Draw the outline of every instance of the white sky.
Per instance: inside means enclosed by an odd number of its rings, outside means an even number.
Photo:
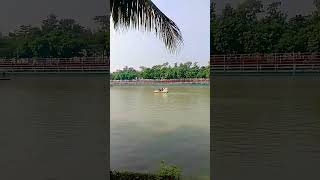
[[[201,65],[207,65],[209,61],[210,47],[210,0],[154,0],[153,1],[158,7],[164,13],[175,22],[176,22],[182,33],[184,40],[184,44],[178,54],[170,54],[163,45],[162,41],[155,36],[154,33],[142,32],[135,30],[121,31],[115,31],[111,21],[111,47],[110,49],[111,59],[110,63],[112,72],[118,69],[121,69],[126,66],[133,67],[137,69],[141,66],[149,67],[157,64],[161,64],[168,62],[171,64],[189,61],[197,62]]]

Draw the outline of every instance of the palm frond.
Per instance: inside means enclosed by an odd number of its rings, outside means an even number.
[[[114,26],[117,30],[119,27],[124,28],[134,28],[136,29],[155,32],[158,37],[163,41],[165,45],[171,52],[176,51],[179,46],[183,43],[183,39],[180,30],[176,24],[169,18],[150,0],[111,0],[111,14]]]

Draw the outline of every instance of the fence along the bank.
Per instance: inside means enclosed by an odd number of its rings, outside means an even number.
[[[244,73],[257,72],[262,73],[267,72],[271,73],[282,72],[290,73],[309,72],[320,73],[320,53],[281,53],[275,53],[273,54],[246,54],[224,55],[212,55],[210,63],[211,64],[210,68],[212,73]]]
[[[109,72],[109,57],[84,57],[76,58],[30,58],[8,59],[0,59],[0,72],[10,72],[17,73],[22,72],[26,73],[31,72]]]

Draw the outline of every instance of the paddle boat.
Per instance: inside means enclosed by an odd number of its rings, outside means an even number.
[[[168,93],[168,88],[161,88],[159,89],[154,91],[154,93]]]

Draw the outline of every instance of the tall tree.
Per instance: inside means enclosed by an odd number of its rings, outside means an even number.
[[[106,16],[95,16],[93,20],[100,25],[101,29],[101,30],[108,31],[109,31],[109,23],[110,25],[109,20],[110,19],[109,16],[105,15]]]
[[[216,36],[217,28],[216,30],[217,26],[216,13],[215,9],[216,11],[216,5],[215,1],[211,1],[210,6],[210,30],[211,28],[210,35],[210,54],[214,54],[217,51],[216,46]]]
[[[242,2],[238,7],[234,8],[227,4],[222,11],[222,13],[216,16],[216,28],[211,29],[211,33],[214,33],[215,47],[211,47],[211,49],[217,49],[213,54],[253,53],[271,53],[312,52],[320,52],[320,15],[319,17],[320,0],[315,0],[313,4],[317,7],[315,11],[307,15],[296,14],[294,17],[288,18],[287,14],[281,10],[281,1],[274,1],[271,3],[264,5],[258,0],[247,0]]]
[[[318,11],[320,10],[320,0],[314,0],[313,2]]]
[[[58,26],[58,22],[59,22],[56,15],[52,14],[50,14],[46,19],[42,21],[42,30],[45,32],[49,32],[53,30]]]
[[[109,41],[109,36],[103,30],[96,31],[92,31],[89,29],[82,26],[73,19],[59,19],[54,15],[49,15],[46,19],[42,21],[41,27],[37,27],[29,25],[23,25],[7,35],[0,38],[0,57],[11,58],[15,57],[24,58],[41,57],[64,58],[84,56],[95,56],[108,55]]]

